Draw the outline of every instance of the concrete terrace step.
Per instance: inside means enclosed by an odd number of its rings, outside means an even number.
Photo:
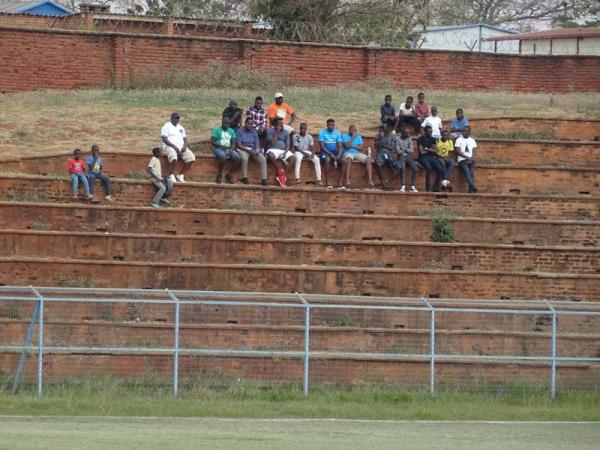
[[[153,262],[93,261],[73,259],[15,258],[2,257],[0,261],[0,284],[24,284],[54,286],[95,286],[99,287],[132,286],[144,288],[170,288],[175,289],[318,293],[450,298],[509,299],[509,298],[596,301],[600,290],[600,275],[499,272],[461,270],[402,269],[300,265],[166,263],[159,260]]]
[[[451,215],[458,216],[507,218],[587,220],[600,219],[600,197],[587,196],[473,194],[451,193],[447,194],[386,192],[373,189],[338,190],[321,188],[287,188],[254,186],[189,183],[176,184],[172,200],[182,207],[298,212],[317,212],[332,213],[412,215],[435,212],[441,208]],[[62,202],[71,201],[71,187],[66,177],[16,176],[0,176],[0,200]],[[155,192],[154,186],[147,180],[136,180],[114,179],[114,197],[118,204],[130,206],[148,205]]]
[[[319,239],[351,239],[367,241],[383,241],[392,239],[407,241],[429,241],[434,221],[429,217],[401,217],[390,215],[305,213],[164,208],[158,211],[148,207],[100,206],[74,203],[70,204],[0,202],[0,227],[7,229],[67,231],[72,230],[111,233],[136,233],[178,235],[253,236],[257,237]],[[458,217],[453,220],[454,237],[457,242],[522,245],[554,246],[579,246],[594,247],[600,245],[600,221],[574,221],[470,218]]]
[[[600,248],[550,247],[499,245],[388,241],[370,241],[331,239],[298,239],[265,237],[213,236],[137,234],[125,233],[109,234],[93,232],[73,232],[0,230],[0,252],[3,256],[53,258],[69,258],[94,260],[188,262],[199,263],[236,264],[333,265],[337,266],[496,271],[575,273],[600,274]]]

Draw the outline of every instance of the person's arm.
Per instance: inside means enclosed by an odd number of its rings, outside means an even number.
[[[327,154],[333,159],[335,159],[335,157],[332,152],[327,149],[324,142],[325,141],[319,140],[320,147],[321,151],[326,153]]]
[[[457,145],[455,147],[455,153],[459,156],[464,158],[468,161],[470,161],[471,158],[464,153],[462,147],[463,146]]]
[[[249,151],[250,150],[249,148],[242,145],[240,141],[240,137],[238,136],[235,141],[236,147],[237,149],[245,151]]]
[[[476,153],[477,147],[474,147],[472,151],[472,154],[471,161],[474,166],[476,159]]]
[[[90,173],[92,172],[94,163],[93,159],[88,159],[86,162],[87,168],[87,172]]]
[[[227,132],[230,134],[231,138],[229,150],[231,151],[235,150],[237,137],[236,132],[231,129],[230,128]]]
[[[288,125],[291,126],[294,122],[296,119],[296,114],[291,107],[289,111],[290,117],[290,121],[289,119]]]
[[[176,146],[172,143],[170,142],[166,136],[161,136],[163,142],[168,146],[174,149],[176,152],[179,158],[180,155],[181,157],[181,150]]]
[[[223,148],[223,146],[218,142],[220,137],[219,137],[217,128],[211,132],[211,141],[213,145],[214,146],[218,148]]]

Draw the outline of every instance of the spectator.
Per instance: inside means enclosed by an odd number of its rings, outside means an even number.
[[[392,127],[390,124],[386,124],[379,131],[375,139],[376,153],[375,164],[378,177],[383,188],[390,189],[389,180],[384,182],[382,174],[382,170],[384,166],[388,166],[392,171],[397,168],[397,162],[393,157],[393,152],[398,150],[398,142],[396,136],[392,132]]]
[[[184,128],[180,123],[180,114],[177,112],[172,112],[170,121],[164,124],[161,130],[162,148],[162,154],[167,158],[169,170],[169,177],[172,183],[179,182],[185,182],[184,176],[195,161],[195,156],[191,150],[187,146],[187,136]],[[182,167],[179,175],[174,176],[174,167],[178,160],[182,161]]]
[[[283,102],[284,97],[282,92],[276,92],[274,101],[267,110],[267,118],[271,124],[274,119],[278,118],[282,120],[282,124],[284,129],[290,133],[293,129],[292,125],[296,118],[296,114],[292,108],[289,104]]]
[[[442,119],[437,115],[438,111],[437,106],[431,106],[431,115],[426,118],[422,123],[422,128],[429,126],[432,128],[432,137],[437,140],[441,139]]]
[[[321,169],[319,157],[315,153],[313,137],[307,133],[307,123],[301,123],[299,133],[294,133],[292,137],[292,143],[294,151],[295,161],[295,177],[294,184],[300,184],[300,170],[303,159],[308,159],[313,163],[315,172],[315,177],[317,185],[322,186],[321,175]]]
[[[242,163],[242,183],[248,185],[248,161],[250,157],[259,163],[260,168],[261,184],[266,187],[267,183],[267,162],[265,157],[261,150],[259,140],[258,133],[254,126],[253,119],[250,117],[246,117],[244,126],[237,131],[236,144]]]
[[[436,148],[437,156],[443,167],[443,178],[441,182],[442,189],[450,187],[450,181],[454,167],[454,157],[449,153],[454,152],[454,146],[448,130],[444,129],[441,134],[441,139],[437,143]]]
[[[429,110],[427,105],[425,102],[425,94],[421,92],[417,97],[417,102],[414,107],[416,116],[420,124],[421,124],[429,114]]]
[[[293,154],[290,150],[290,134],[283,126],[283,120],[279,118],[272,119],[272,128],[269,128],[266,133],[266,140],[267,156],[271,161],[277,170],[276,181],[283,187],[287,187],[287,173],[291,164],[293,164],[295,159]]]
[[[464,116],[464,112],[462,108],[458,108],[455,113],[456,117],[452,119],[451,124],[450,135],[453,140],[455,140],[459,137],[462,136],[462,132],[467,125],[468,127],[469,123],[468,118]]]
[[[416,114],[412,96],[408,96],[405,102],[401,104],[399,109],[398,126],[401,130],[408,125],[412,126],[418,135],[421,131],[421,123],[417,117]]]
[[[418,192],[415,186],[416,184],[416,179],[418,172],[418,165],[414,158],[414,149],[412,141],[407,127],[402,127],[400,136],[397,138],[398,144],[398,148],[397,146],[398,156],[397,167],[400,173],[401,188],[401,192],[406,192],[405,179],[406,166],[408,165],[411,170],[411,185],[409,191],[412,192]]]
[[[109,177],[103,173],[103,162],[99,155],[100,150],[98,145],[92,145],[91,150],[91,156],[88,157],[86,161],[88,170],[87,173],[89,184],[89,189],[92,196],[94,195],[94,185],[96,180],[99,180],[103,183],[105,192],[105,199],[109,201],[113,201],[111,194],[111,185]]]
[[[428,193],[431,189],[430,180],[432,171],[436,171],[436,176],[433,191],[438,193],[440,190],[440,184],[444,169],[436,154],[436,141],[432,136],[432,127],[428,125],[423,128],[424,134],[417,141],[419,156],[419,161],[425,170],[426,190]]]
[[[457,154],[458,166],[463,174],[468,185],[468,193],[477,193],[478,191],[475,185],[474,177],[477,143],[470,135],[470,126],[466,126],[463,130],[462,135],[455,141],[455,150]]]
[[[240,155],[235,149],[236,132],[229,126],[228,118],[223,117],[221,126],[214,128],[211,134],[211,139],[213,146],[213,153],[218,161],[218,174],[216,178],[216,183],[221,185],[222,179],[222,173],[226,163],[226,161],[229,161],[229,170],[225,177],[227,182],[231,184],[234,182],[232,174],[234,171],[236,163],[241,159]]]
[[[150,205],[155,208],[160,208],[161,203],[169,205],[170,201],[168,199],[170,196],[172,191],[173,183],[170,177],[163,177],[160,157],[161,155],[161,150],[158,146],[152,149],[153,155],[148,165],[147,170],[150,176],[150,180],[157,189],[156,193],[152,200]]]
[[[328,187],[332,187],[329,182],[329,172],[331,167],[337,169],[341,162],[341,156],[342,152],[341,143],[342,141],[340,132],[335,127],[335,120],[330,118],[326,121],[327,128],[320,131],[318,138],[320,149],[320,159],[323,166],[324,164],[325,182]],[[342,174],[340,171],[339,183],[341,186]]]
[[[395,108],[392,104],[392,96],[388,94],[384,98],[384,104],[380,108],[380,119],[382,124],[393,123],[395,126],[396,117],[395,112]]]
[[[72,184],[72,191],[73,199],[78,199],[78,188],[80,181],[83,186],[85,194],[87,200],[91,200],[94,198],[90,193],[88,179],[86,175],[86,169],[85,162],[81,159],[82,153],[80,149],[75,149],[73,155],[73,159],[69,160],[67,164]]]
[[[363,139],[361,135],[358,134],[356,126],[350,125],[348,133],[342,134],[343,160],[344,162],[343,171],[345,171],[345,185],[350,186],[350,175],[352,162],[356,161],[364,164],[368,179],[369,186],[373,187],[374,185],[372,177],[372,163],[369,147],[369,154],[364,153]]]
[[[231,99],[228,104],[228,107],[223,110],[222,114],[222,118],[228,119],[229,126],[237,132],[242,126],[241,121],[242,116],[243,112],[238,106],[237,100]]]
[[[257,96],[255,100],[253,105],[248,107],[245,112],[246,116],[253,120],[253,127],[257,130],[259,137],[264,136],[265,131],[267,127],[267,119],[266,112],[263,108],[263,97]]]

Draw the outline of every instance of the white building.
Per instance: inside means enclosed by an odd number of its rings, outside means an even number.
[[[499,36],[486,39],[488,43],[500,46],[508,42],[518,42],[519,53],[525,55],[583,55],[600,56],[600,28],[564,28],[516,35],[512,36]]]
[[[497,44],[485,40],[494,37],[511,37],[517,34],[516,32],[500,28],[485,24],[472,24],[469,25],[429,27],[416,44],[415,48],[427,49],[482,52],[493,52],[495,51],[505,53],[518,53],[518,42],[507,41]]]

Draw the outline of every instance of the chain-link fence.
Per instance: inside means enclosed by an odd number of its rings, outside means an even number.
[[[600,303],[587,303],[379,298],[367,297],[254,293],[60,288],[4,287],[0,289],[0,391],[36,390],[41,395],[44,389],[83,387],[91,389],[119,388],[157,392],[173,392],[228,388],[240,385],[265,386],[287,386],[308,391],[336,386],[382,386],[428,392],[454,391],[501,393],[518,391],[550,393],[554,398],[558,392],[597,390],[600,371]]]

